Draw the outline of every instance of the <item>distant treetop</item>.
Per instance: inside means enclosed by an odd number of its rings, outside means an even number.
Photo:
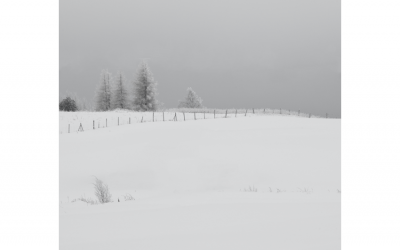
[[[178,108],[203,108],[202,102],[203,100],[196,94],[192,88],[188,88],[187,91],[187,95],[185,100],[180,102],[178,106]]]

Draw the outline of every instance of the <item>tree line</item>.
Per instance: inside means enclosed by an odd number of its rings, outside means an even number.
[[[133,80],[131,88],[128,88],[128,83],[124,75],[120,71],[114,76],[108,71],[104,69],[101,73],[100,80],[95,92],[94,107],[96,111],[107,111],[117,109],[131,109],[137,111],[156,111],[161,108],[161,104],[156,97],[158,95],[157,88],[157,83],[147,63],[143,62],[139,65],[134,82]],[[184,100],[179,102],[178,108],[203,108],[202,100],[192,89],[188,87],[186,96]],[[78,107],[74,98],[68,96],[59,103],[59,109],[65,111],[77,111]]]

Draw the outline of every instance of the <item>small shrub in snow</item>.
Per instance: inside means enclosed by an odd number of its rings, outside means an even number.
[[[71,202],[81,201],[91,205],[95,205],[99,203],[98,202],[89,197],[87,198],[82,196],[82,197],[72,200]]]
[[[311,190],[307,188],[302,188],[304,189],[299,188],[300,192],[307,193],[308,194],[312,192],[314,190]]]
[[[250,185],[248,189],[246,189],[245,187],[244,192],[257,192],[258,191],[256,187],[255,189],[254,185],[252,188]]]
[[[135,200],[131,194],[128,194],[124,195],[125,202],[126,201]]]
[[[95,178],[95,183],[93,183],[95,191],[95,194],[101,204],[111,202],[111,198],[112,196],[109,191],[108,186],[108,185],[104,183],[96,177]]]

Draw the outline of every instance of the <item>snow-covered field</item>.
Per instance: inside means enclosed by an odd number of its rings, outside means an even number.
[[[209,119],[193,121],[135,123],[92,130],[60,134],[60,249],[340,249],[340,119],[313,119],[291,116],[252,116],[223,119],[211,119],[212,113]],[[93,189],[94,175],[108,184],[115,202],[102,205],[89,205],[80,201],[70,202],[82,196],[95,198]],[[91,123],[94,118],[111,120],[122,116],[120,112],[90,113],[60,113],[60,129],[71,121],[71,115],[83,115]],[[136,200],[124,201],[125,194],[131,194]],[[250,186],[257,188],[257,192],[244,192]],[[132,113],[126,112],[125,118],[130,117]]]

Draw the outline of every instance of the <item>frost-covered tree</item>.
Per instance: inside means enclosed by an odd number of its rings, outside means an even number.
[[[84,111],[92,111],[93,109],[91,102],[90,102],[85,98],[81,98],[83,99],[78,99],[77,101],[78,109]]]
[[[100,81],[97,87],[95,99],[96,109],[98,111],[103,111],[110,110],[111,108],[111,93],[112,77],[111,73],[106,70],[103,70],[101,74]]]
[[[202,99],[190,88],[188,88],[187,91],[187,95],[185,100],[180,102],[178,106],[180,108],[203,108],[202,101]]]
[[[146,111],[152,111],[157,110],[159,104],[156,98],[157,93],[156,89],[157,83],[156,83],[152,74],[146,62],[142,62],[139,67],[137,72],[136,79],[133,83],[133,107],[135,110]]]
[[[128,108],[128,91],[126,85],[126,80],[122,73],[118,72],[115,78],[114,79],[114,84],[112,94],[112,108],[115,109],[117,108],[124,109]]]

